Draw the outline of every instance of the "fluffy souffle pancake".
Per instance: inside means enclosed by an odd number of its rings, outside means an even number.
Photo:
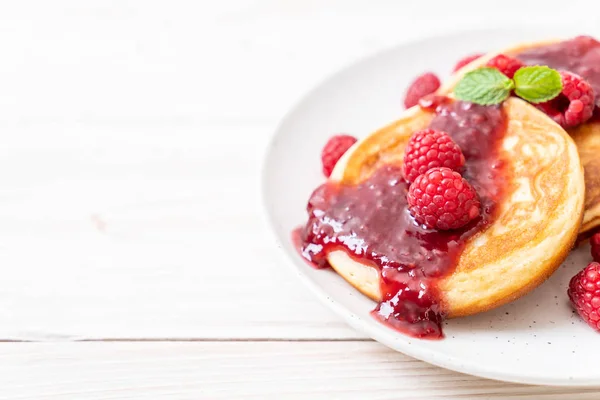
[[[453,270],[436,281],[439,300],[447,317],[457,317],[479,313],[509,302],[530,291],[551,275],[567,256],[577,236],[583,214],[584,196],[584,176],[579,156],[574,141],[561,127],[535,108],[518,98],[510,98],[501,105],[507,124],[499,149],[507,163],[509,181],[502,201],[498,206],[497,215],[488,226],[468,238]],[[343,185],[356,185],[364,181],[381,167],[389,165],[401,165],[405,147],[410,136],[416,131],[428,127],[435,113],[413,106],[399,120],[356,143],[338,162],[330,179]],[[380,269],[357,257],[350,257],[346,251],[335,249],[327,253],[327,261],[336,272],[361,292],[376,301],[382,301]],[[471,64],[466,70],[474,68]]]
[[[592,67],[580,71],[581,65],[574,72],[582,74],[586,79],[592,79],[592,84],[596,91],[596,107],[600,106],[598,102],[600,95],[600,43],[589,37],[578,37],[570,40],[556,39],[519,44],[501,51],[487,54],[467,65],[455,73],[439,90],[440,94],[450,93],[464,74],[486,64],[490,59],[499,54],[503,54],[521,59],[531,65],[535,64],[548,65],[553,68],[570,70],[568,66],[588,62]],[[585,208],[583,220],[580,230],[580,237],[584,238],[600,225],[600,122],[596,117],[591,120],[579,126],[567,130],[574,140],[577,146],[585,173]],[[560,60],[561,51],[567,52],[573,60]],[[572,43],[564,50],[558,47],[562,43]]]

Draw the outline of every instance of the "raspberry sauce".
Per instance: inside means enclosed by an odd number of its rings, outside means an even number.
[[[385,165],[376,170],[369,178],[357,185],[342,185],[329,182],[316,189],[311,196],[307,208],[309,220],[299,233],[301,255],[319,268],[327,267],[327,254],[334,250],[343,250],[355,260],[377,268],[380,272],[380,286],[383,298],[372,313],[374,317],[401,332],[416,337],[434,339],[443,338],[442,327],[445,311],[436,288],[436,281],[453,271],[467,240],[482,230],[494,220],[496,207],[503,193],[505,176],[499,148],[506,126],[506,119],[500,106],[481,106],[464,102],[434,101],[427,109],[436,113],[429,127],[447,132],[462,149],[466,160],[463,175],[477,191],[481,202],[481,215],[463,228],[450,231],[429,230],[417,224],[408,211],[406,196],[408,187],[403,178],[400,165]]]
[[[516,57],[525,64],[530,65],[545,65],[558,70],[565,70],[579,75],[585,79],[592,87],[596,95],[596,106],[600,108],[600,42],[589,36],[579,36],[572,39],[549,45],[537,47],[520,53]]]

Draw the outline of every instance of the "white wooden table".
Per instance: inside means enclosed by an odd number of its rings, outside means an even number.
[[[520,386],[475,378],[434,367],[387,349],[351,329],[313,298],[284,263],[276,249],[260,210],[259,175],[265,146],[278,121],[298,98],[321,79],[350,62],[381,49],[425,35],[440,34],[451,29],[481,28],[504,21],[529,24],[534,14],[539,22],[559,22],[565,17],[548,2],[504,0],[505,8],[475,1],[21,1],[0,3],[0,399],[509,398],[596,399],[600,390]],[[594,23],[589,14],[599,15],[593,1],[570,1],[571,7],[595,6],[597,12],[569,15],[570,22]]]

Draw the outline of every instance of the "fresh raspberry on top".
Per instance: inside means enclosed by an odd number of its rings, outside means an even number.
[[[358,139],[348,135],[337,135],[330,138],[324,147],[321,154],[322,166],[323,172],[326,177],[330,176],[337,162],[343,155]]]
[[[590,238],[591,252],[593,258],[595,262],[600,262],[600,232],[596,233]]]
[[[525,65],[520,61],[514,58],[507,56],[503,54],[499,54],[488,61],[486,65],[497,69],[501,72],[508,77],[512,79],[517,70]]]
[[[571,278],[569,285],[568,295],[574,308],[585,322],[596,330],[600,331],[600,264],[596,262],[592,262],[584,269]]]
[[[425,129],[414,133],[409,140],[405,150],[403,167],[405,179],[410,182],[431,168],[440,167],[446,167],[458,171],[465,164],[465,158],[460,148],[446,132],[430,129]]]
[[[474,189],[460,174],[448,168],[441,167],[431,169],[416,178],[409,188],[407,198],[410,212],[417,222],[429,228],[443,230],[456,229],[461,227],[480,215],[480,202]]]
[[[580,76],[570,72],[564,71],[560,71],[563,88],[562,92],[555,98],[547,102],[539,104],[536,106],[564,128],[572,128],[585,122],[591,118],[593,114],[595,105],[595,93],[591,85]]]
[[[458,61],[454,67],[452,71],[453,73],[457,71],[466,65],[479,58],[484,55],[481,53],[477,53],[465,57]]]
[[[416,78],[416,80],[412,82],[407,91],[404,102],[405,107],[408,108],[417,105],[420,99],[425,96],[434,93],[442,85],[438,77],[434,73],[428,72]]]

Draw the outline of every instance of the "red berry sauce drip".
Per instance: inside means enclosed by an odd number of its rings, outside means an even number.
[[[568,71],[579,75],[585,79],[592,87],[596,95],[596,107],[600,107],[600,42],[589,36],[580,36],[558,43],[538,47],[520,53],[515,57],[527,65],[546,65],[555,69]]]
[[[302,256],[319,268],[328,267],[326,255],[333,250],[345,250],[353,259],[377,268],[381,271],[381,289],[383,300],[372,313],[376,318],[401,332],[417,337],[434,339],[443,337],[441,325],[445,315],[436,287],[436,280],[452,272],[468,238],[480,231],[493,221],[496,207],[503,193],[504,173],[499,155],[499,146],[506,127],[505,117],[500,106],[482,106],[461,102],[437,101],[428,106],[437,113],[429,126],[446,132],[462,147],[466,160],[463,175],[478,192],[482,206],[482,214],[463,228],[451,231],[430,230],[416,224],[408,211],[406,196],[408,187],[403,178],[400,166],[386,165],[375,171],[368,179],[357,185],[324,184],[314,191],[307,205],[309,220],[300,233]]]

